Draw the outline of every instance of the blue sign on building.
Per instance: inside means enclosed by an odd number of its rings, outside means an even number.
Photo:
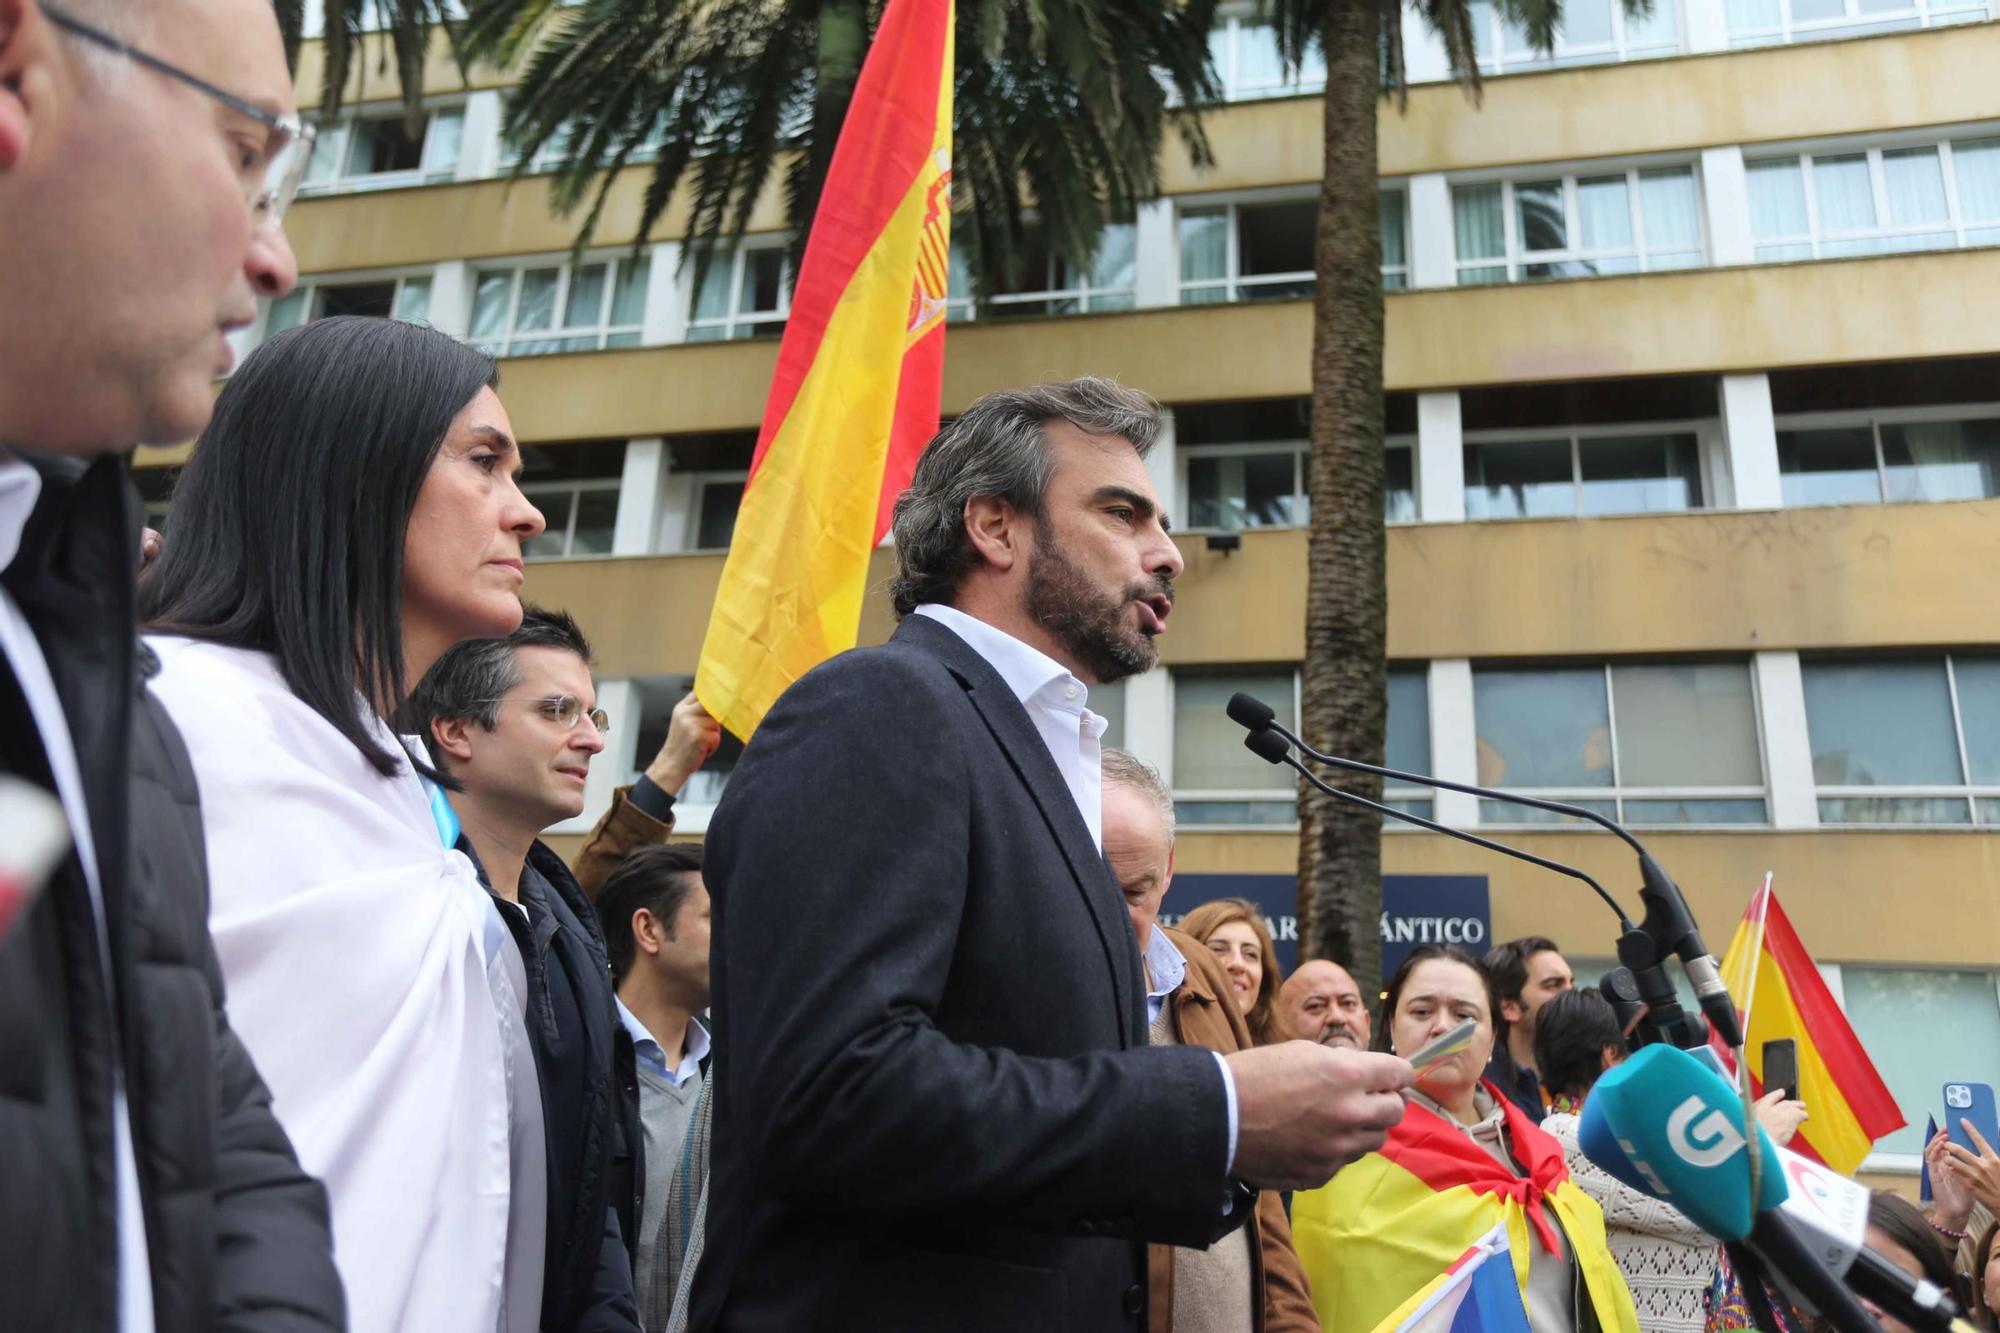
[[[1393,971],[1416,945],[1426,943],[1453,944],[1480,956],[1492,945],[1488,880],[1484,875],[1384,875],[1383,880],[1383,911],[1380,926],[1384,976]],[[1161,920],[1175,926],[1186,913],[1203,903],[1222,897],[1242,897],[1260,905],[1272,936],[1278,963],[1287,975],[1297,966],[1300,948],[1296,877],[1287,875],[1183,873],[1174,877]]]

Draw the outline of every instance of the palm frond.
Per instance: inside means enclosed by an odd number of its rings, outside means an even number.
[[[503,117],[503,132],[527,162],[559,133],[570,132],[552,192],[559,210],[585,209],[575,245],[589,244],[618,172],[650,134],[657,144],[634,243],[642,243],[683,195],[687,241],[682,258],[701,282],[710,256],[742,237],[767,189],[781,188],[796,254],[818,199],[809,150],[839,132],[814,120],[818,21],[826,0],[590,0],[561,7],[552,0],[469,0],[461,46],[470,57],[526,62]],[[1078,266],[1089,263],[1103,227],[1159,193],[1159,149],[1170,124],[1197,163],[1213,160],[1198,114],[1218,91],[1206,44],[1217,0],[959,0],[954,169],[962,227],[954,241],[970,253],[979,299],[987,297],[988,275],[1013,273],[1033,211],[1054,252]],[[884,0],[866,0],[868,31],[879,22]]]
[[[414,135],[422,122],[422,76],[434,31],[452,32],[446,0],[325,0],[321,38],[324,49],[319,116],[323,123],[336,117],[348,97],[348,83],[355,70],[354,58],[369,31],[385,34],[389,45],[378,73],[396,75],[408,127]],[[304,38],[305,0],[274,0],[288,61],[295,67]],[[363,66],[357,95],[365,94],[368,70]],[[463,75],[467,64],[456,43],[453,48]]]

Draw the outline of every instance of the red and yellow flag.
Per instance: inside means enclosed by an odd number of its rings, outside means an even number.
[[[863,64],[811,228],[767,406],[697,671],[696,693],[727,730],[747,741],[784,689],[818,663],[855,645],[870,554],[889,527],[890,514],[939,418],[949,243],[953,58],[953,0],[890,0]]]
[[[1790,1146],[1846,1176],[1857,1170],[1876,1140],[1907,1123],[1776,898],[1768,875],[1749,903],[1721,966],[1722,978],[1742,1014],[1753,1090],[1762,1095],[1762,1048],[1765,1041],[1792,1037],[1797,1043],[1800,1094],[1811,1114]]]

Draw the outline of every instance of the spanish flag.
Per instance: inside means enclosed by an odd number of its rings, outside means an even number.
[[[939,424],[949,237],[954,13],[952,0],[890,0],[862,67],[811,229],[757,445],[697,670],[696,694],[723,726],[746,742],[784,689],[815,665],[855,644],[870,554],[886,532],[895,498],[906,488],[918,455]]]
[[[1465,1132],[1420,1104],[1412,1103],[1381,1149],[1342,1169],[1327,1186],[1294,1195],[1293,1238],[1322,1327],[1344,1333],[1389,1333],[1405,1326],[1440,1288],[1438,1279],[1460,1265],[1469,1248],[1503,1227],[1514,1286],[1524,1290],[1533,1251],[1571,1255],[1602,1333],[1638,1333],[1637,1317],[1628,1288],[1607,1246],[1601,1209],[1569,1176],[1562,1146],[1489,1085],[1503,1111],[1514,1153],[1527,1173],[1525,1180],[1506,1170]]]
[[[1721,966],[1722,977],[1742,1016],[1753,1091],[1762,1095],[1762,1048],[1765,1041],[1790,1037],[1797,1042],[1800,1094],[1811,1113],[1790,1147],[1847,1176],[1859,1168],[1875,1140],[1905,1125],[1905,1120],[1777,900],[1768,874],[1748,905]]]

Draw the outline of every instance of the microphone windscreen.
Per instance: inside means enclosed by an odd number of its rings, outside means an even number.
[[[1282,764],[1290,750],[1289,742],[1277,733],[1267,729],[1253,729],[1245,735],[1245,745],[1250,751],[1274,765]]]
[[[1685,1052],[1667,1045],[1650,1045],[1606,1073],[1589,1092],[1579,1126],[1579,1143],[1588,1159],[1633,1188],[1673,1205],[1703,1230],[1726,1241],[1742,1240],[1749,1234],[1758,1212],[1779,1206],[1789,1192],[1774,1146],[1758,1126],[1764,1168],[1758,1196],[1751,1196],[1743,1103],[1734,1088]]]
[[[1226,707],[1227,715],[1239,724],[1253,731],[1268,727],[1275,717],[1274,709],[1249,694],[1238,692],[1233,694]]]

